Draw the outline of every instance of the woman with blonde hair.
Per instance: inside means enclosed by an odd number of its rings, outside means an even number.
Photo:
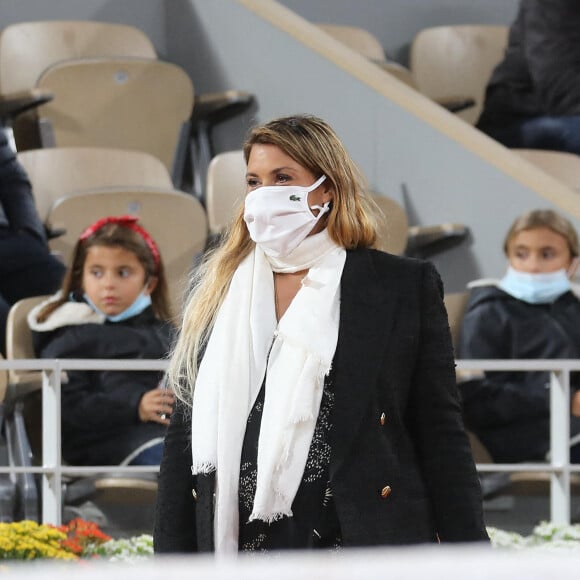
[[[220,554],[242,551],[488,539],[483,524],[479,485],[461,419],[454,379],[453,355],[439,277],[431,264],[392,256],[372,249],[377,237],[373,211],[365,195],[362,177],[330,125],[315,117],[304,115],[276,119],[251,131],[244,146],[247,169],[247,195],[223,241],[198,272],[186,305],[181,330],[167,374],[179,400],[171,419],[161,468],[154,538],[156,552],[215,551]]]
[[[577,268],[579,250],[577,233],[569,220],[551,209],[537,209],[527,212],[515,219],[506,235],[503,246],[508,262],[507,272],[501,280],[472,285],[460,338],[459,357],[467,359],[580,359],[580,302],[571,281]],[[460,388],[466,424],[480,439],[496,462],[542,461],[546,459],[550,438],[550,395],[548,374],[539,372],[488,372],[483,376],[461,383]],[[571,417],[572,435],[580,433],[580,420]],[[575,394],[572,411],[580,416],[580,397]],[[579,388],[580,383],[574,373],[571,384]],[[578,462],[580,454],[573,448],[572,459]]]

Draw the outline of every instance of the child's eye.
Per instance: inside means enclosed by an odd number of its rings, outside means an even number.
[[[121,268],[119,271],[119,275],[123,278],[125,278],[129,276],[131,272],[129,268]]]
[[[555,254],[554,250],[550,248],[548,248],[544,250],[543,249],[542,256],[545,259],[550,259],[554,258]]]
[[[90,271],[91,275],[97,278],[101,278],[102,276],[103,275],[101,270],[94,269]]]

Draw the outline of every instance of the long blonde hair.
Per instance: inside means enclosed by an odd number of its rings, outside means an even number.
[[[276,119],[251,130],[244,144],[244,155],[247,164],[253,145],[258,144],[275,145],[295,161],[316,176],[325,175],[334,192],[331,209],[327,219],[327,229],[330,236],[335,242],[346,249],[373,247],[377,240],[377,230],[373,205],[365,193],[365,184],[361,174],[332,128],[325,121],[310,115],[301,115]],[[194,273],[188,298],[185,305],[181,330],[173,351],[167,375],[169,384],[180,400],[190,405],[198,367],[204,348],[213,327],[217,313],[224,299],[235,271],[243,260],[255,248],[243,219],[244,210],[241,206],[218,247],[208,254],[201,265]]]

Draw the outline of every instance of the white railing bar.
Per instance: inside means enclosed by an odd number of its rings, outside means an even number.
[[[570,396],[569,371],[550,372],[550,464],[564,465],[562,470],[552,472],[550,480],[550,489],[551,521],[557,524],[570,524],[570,507],[571,509],[569,460],[570,450]]]
[[[42,456],[44,464],[54,466],[53,470],[42,474],[41,482],[42,498],[42,522],[53,522],[59,526],[61,522],[61,509],[62,495],[61,486],[62,482],[61,471],[61,410],[60,397],[61,391],[60,387],[61,371],[57,360],[55,368],[49,371],[42,372]]]
[[[0,360],[0,369],[16,370],[53,371],[58,367],[62,370],[127,370],[144,371],[165,370],[168,365],[168,360],[140,359],[28,359],[20,359],[16,360]]]
[[[480,471],[491,472],[532,472],[543,473],[560,472],[568,468],[563,465],[552,465],[548,463],[543,464],[529,463],[501,464],[487,463],[478,463],[476,468]],[[570,468],[570,471],[575,471],[580,472],[580,465],[577,469]]]
[[[580,359],[509,359],[504,360],[492,359],[458,359],[455,361],[457,370],[478,370],[497,371],[501,370],[510,371],[543,371],[547,372],[568,371],[576,371],[580,370]]]
[[[12,468],[0,468],[0,473],[41,473],[43,483],[43,521],[59,524],[61,517],[61,481],[63,475],[122,474],[158,472],[158,466],[61,466],[60,417],[60,400],[61,372],[68,370],[116,370],[139,371],[166,370],[168,360],[106,359],[33,359],[28,360],[0,360],[0,369],[43,371],[43,453],[44,463],[43,467]],[[568,523],[570,519],[570,474],[580,472],[580,465],[570,465],[568,456],[569,412],[569,372],[580,371],[580,359],[554,359],[536,360],[522,359],[500,360],[475,359],[471,360],[456,360],[457,370],[490,371],[540,371],[549,372],[551,377],[551,440],[550,444],[551,462],[544,464],[531,463],[503,464],[477,464],[477,469],[482,472],[542,472],[551,474],[551,519],[559,523]]]
[[[62,475],[107,475],[112,473],[116,474],[136,474],[159,473],[159,466],[121,466],[117,465],[107,466],[72,466],[62,465],[60,471]],[[53,473],[55,470],[55,465],[46,465],[40,466],[22,467],[14,466],[0,466],[0,474],[9,473],[17,474],[28,473],[40,474]]]

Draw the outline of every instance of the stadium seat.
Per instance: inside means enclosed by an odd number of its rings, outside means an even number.
[[[55,201],[62,196],[98,189],[113,187],[137,187],[158,188],[170,191],[173,187],[172,179],[165,165],[157,158],[145,152],[110,148],[62,147],[29,150],[17,153],[18,160],[25,170],[31,183],[37,209],[42,221],[46,223],[50,209]]]
[[[420,91],[419,86],[415,79],[412,71],[397,62],[387,59],[383,48],[378,38],[365,29],[359,27],[342,25],[319,23],[318,27],[328,34],[368,59],[388,73],[415,90]],[[473,100],[462,96],[447,96],[436,100],[438,104],[453,112],[460,111],[473,105]]]
[[[466,25],[464,26],[443,26],[423,29],[412,40],[410,52],[410,68],[420,91],[435,101],[461,96],[473,99],[474,105],[458,115],[471,124],[475,124],[480,114],[483,105],[485,90],[493,69],[502,59],[507,44],[508,26]]]
[[[213,157],[208,167],[206,185],[206,193],[205,198],[209,232],[214,239],[220,236],[233,218],[238,207],[242,203],[245,196],[246,188],[245,180],[246,166],[242,150],[235,150],[221,153]]]
[[[37,82],[37,87],[53,94],[55,98],[38,109],[42,147],[73,147],[77,146],[96,147],[109,147],[145,151],[159,158],[166,166],[175,182],[181,179],[189,131],[189,123],[193,106],[193,86],[189,77],[182,68],[170,63],[149,59],[109,58],[103,59],[76,59],[55,64],[44,71]]]
[[[0,119],[5,127],[14,125],[18,150],[38,146],[34,108],[53,98],[50,92],[35,88],[36,82],[43,71],[54,63],[69,59],[116,56],[156,58],[155,50],[149,38],[140,30],[133,26],[102,22],[49,20],[33,22],[22,22],[9,25],[0,31]],[[24,116],[20,114],[31,109],[30,114]]]

